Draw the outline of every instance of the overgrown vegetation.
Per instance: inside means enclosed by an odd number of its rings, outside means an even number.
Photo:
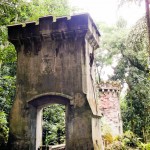
[[[65,106],[60,105],[56,104],[55,105],[51,105],[45,108],[44,107],[43,114],[43,122],[44,120],[43,125],[43,145],[54,145],[61,144],[65,142]]]
[[[149,96],[150,84],[149,75],[147,71],[147,62],[148,54],[147,47],[148,47],[146,38],[147,34],[146,35],[145,28],[146,28],[141,21],[136,23],[138,24],[130,31],[130,32],[128,37],[126,41],[125,49],[121,50],[122,58],[122,59],[118,64],[118,65],[115,69],[115,75],[111,78],[114,79],[119,79],[126,82],[128,86],[128,90],[124,102],[126,106],[122,111],[123,116],[124,128],[126,130],[130,130],[132,131],[141,137],[143,141],[147,142],[149,138],[150,130],[148,129],[150,125],[150,119],[149,121],[150,115],[149,109],[150,105],[150,94]],[[122,69],[122,73],[126,76],[120,76],[120,79],[118,76],[120,72],[120,69]]]
[[[150,148],[150,143],[145,144],[141,142],[139,137],[132,132],[130,131],[126,131],[122,136],[118,136],[113,139],[113,141],[106,146],[105,150],[149,150]]]
[[[104,32],[104,37],[102,37],[102,45],[101,49],[97,54],[97,61],[104,60],[100,64],[101,70],[106,66],[114,64],[113,67],[114,71],[113,75],[109,76],[109,79],[114,80],[121,80],[122,86],[127,87],[127,89],[122,98],[121,105],[122,116],[123,122],[123,126],[124,132],[130,130],[139,137],[141,142],[148,143],[150,139],[150,97],[149,93],[150,89],[150,82],[147,61],[149,53],[148,52],[149,45],[148,44],[148,36],[145,16],[136,23],[137,24],[130,29],[125,26],[118,26],[122,21],[123,25],[125,22],[122,20],[118,21],[121,22],[115,26],[104,26],[104,27],[100,25],[101,32]],[[107,33],[109,37],[107,39]],[[106,53],[103,52],[106,51]],[[118,148],[113,148],[116,149]]]
[[[8,137],[8,135],[9,129],[7,125],[8,125],[6,117],[6,114],[2,111],[0,111],[0,146],[3,150],[3,147],[5,147],[7,143]]]

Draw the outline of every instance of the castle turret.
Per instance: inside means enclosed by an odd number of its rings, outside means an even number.
[[[113,136],[122,134],[123,131],[122,127],[122,123],[120,107],[119,96],[121,87],[119,82],[112,81],[108,81],[106,82],[102,82],[98,85],[99,91],[99,105],[100,103],[99,109],[101,109],[102,114],[104,122],[108,125],[111,130]]]

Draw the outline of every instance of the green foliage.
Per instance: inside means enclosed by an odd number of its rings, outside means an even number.
[[[61,144],[65,142],[65,106],[63,106],[55,104],[56,105],[51,105],[45,108],[44,107],[43,116],[44,123],[43,126],[43,139],[44,145],[50,145]]]
[[[150,127],[150,110],[149,112],[150,104],[150,97],[149,93],[150,87],[150,80],[148,80],[147,67],[147,60],[148,54],[147,50],[148,46],[147,37],[146,25],[145,18],[141,18],[137,23],[131,30],[127,39],[127,42],[126,47],[122,53],[123,57],[122,61],[126,62],[127,64],[126,69],[122,70],[122,74],[120,74],[120,66],[118,65],[115,70],[115,75],[119,74],[121,76],[117,76],[115,77],[120,77],[121,80],[125,80],[128,85],[129,89],[126,96],[126,101],[124,101],[126,104],[126,109],[123,109],[122,112],[124,127],[125,130],[130,130],[137,134],[138,136],[142,137],[143,141],[148,141],[150,134],[149,125]],[[123,63],[124,67],[125,69],[125,63],[124,65]],[[126,76],[122,75],[125,74]]]
[[[111,26],[110,26],[104,23],[99,23],[98,26],[100,29],[102,37],[101,42],[101,48],[96,51],[95,56],[97,64],[98,64],[101,76],[102,76],[102,69],[113,64],[115,64],[119,61],[117,60],[121,60],[121,55],[120,50],[124,50],[125,46],[125,41],[128,34],[128,29],[124,28],[126,27],[126,22],[123,18],[119,18],[119,19],[116,24],[117,25]]]
[[[0,25],[6,25],[19,22],[26,21],[27,17],[28,18],[30,14],[30,4],[24,0],[1,0],[0,3]]]
[[[106,150],[137,150],[142,149],[142,145],[143,143],[139,140],[141,139],[137,137],[133,132],[129,131],[126,132],[121,136],[116,137],[113,142],[113,143],[108,145],[106,148]]]
[[[127,25],[127,21],[121,17],[120,16],[116,23],[116,25],[118,28],[125,29]]]
[[[150,143],[144,144],[143,142],[141,145],[141,149],[144,150],[150,150]]]
[[[16,53],[13,45],[8,42],[7,39],[7,31],[5,26],[1,26],[0,29],[1,34],[0,39],[0,110],[4,110],[8,115],[12,104],[13,98],[14,100],[15,91],[16,73]]]
[[[97,52],[97,60],[99,63],[101,68],[113,63],[117,61],[117,65],[114,68],[114,75],[109,79],[114,80],[120,80],[123,86],[125,82],[128,86],[128,90],[123,102],[122,113],[123,123],[125,131],[130,130],[132,131],[142,138],[143,141],[148,142],[150,138],[150,110],[149,112],[150,106],[150,97],[149,93],[150,89],[150,83],[149,76],[147,72],[148,45],[147,33],[146,22],[145,18],[141,18],[132,29],[128,33],[128,29],[125,28],[125,22],[120,18],[117,23],[117,26],[110,27],[105,25],[106,24],[101,24],[102,38],[102,47],[100,52]]]
[[[38,18],[43,16],[50,15],[55,16],[53,17],[64,16],[68,16],[70,13],[70,9],[68,0],[58,0],[60,1],[56,0],[32,0],[30,3],[30,10],[31,14],[30,18],[27,19],[30,20],[38,20]],[[39,12],[37,13],[35,13],[35,12],[36,9],[36,12]]]
[[[137,148],[141,143],[139,139],[134,133],[130,131],[126,131],[123,136],[122,140],[124,144],[125,145],[130,147]]]
[[[146,24],[146,20],[143,16],[130,31],[125,28],[125,21],[121,18],[117,21],[117,25],[109,27],[104,24],[101,24],[102,38],[101,51],[97,52],[97,60],[101,68],[103,68],[109,65],[113,65],[114,61],[117,65],[114,67],[114,75],[109,78],[112,80],[120,80],[123,86],[125,82],[128,86],[128,89],[124,98],[122,108],[122,114],[124,129],[125,131],[130,130],[142,138],[142,141],[147,142],[149,141],[150,137],[150,97],[149,93],[150,89],[150,84],[149,75],[147,71],[148,46],[147,31]]]
[[[134,82],[136,83],[132,86],[130,91],[128,91],[128,93],[126,97],[126,102],[127,108],[122,111],[124,124],[124,129],[126,130],[130,129],[131,130],[135,133],[142,137],[144,141],[147,141],[149,138],[150,129],[149,131],[150,121],[150,114],[149,110],[150,104],[149,93],[149,89],[150,83],[149,83],[146,78],[145,80]],[[140,83],[137,83],[138,82]]]
[[[9,130],[7,126],[6,114],[2,111],[0,111],[0,148],[3,149],[4,149],[4,148],[6,145],[8,138],[8,132]]]
[[[14,98],[15,92],[15,77],[7,76],[9,75],[3,75],[5,76],[1,76],[0,79],[0,106],[1,110],[5,111],[5,112],[9,113],[10,109],[12,105],[12,102]],[[6,69],[7,72],[10,69],[5,66],[2,71]]]
[[[128,150],[126,149],[125,148],[122,143],[123,142],[118,141],[114,141],[112,144],[108,145],[109,146],[104,149],[107,150]]]

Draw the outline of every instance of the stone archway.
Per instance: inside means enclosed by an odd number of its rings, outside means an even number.
[[[44,107],[51,104],[58,104],[65,105],[66,111],[64,112],[66,112],[65,116],[66,116],[65,118],[66,122],[65,120],[66,126],[65,124],[66,132],[66,139],[67,139],[68,139],[69,131],[67,124],[68,124],[69,120],[69,110],[71,109],[70,106],[70,100],[73,98],[70,96],[59,93],[44,93],[46,94],[39,95],[33,98],[28,101],[29,105],[32,105],[36,110],[36,115],[31,119],[35,120],[34,119],[36,120],[36,125],[35,124],[31,124],[31,128],[34,128],[32,127],[36,126],[36,131],[37,132],[33,133],[34,135],[36,133],[35,138],[36,136],[36,150],[38,150],[39,147],[42,146],[42,119],[43,121],[42,117],[43,107]],[[68,140],[65,140],[67,141],[68,141]]]
[[[67,129],[66,150],[99,150],[103,149],[101,137],[100,122],[101,113],[98,108],[95,84],[94,67],[94,50],[99,47],[99,40],[100,34],[96,27],[96,26],[91,17],[87,14],[81,14],[79,15],[71,16],[71,19],[67,19],[66,17],[58,18],[53,23],[53,17],[51,16],[44,17],[39,19],[39,25],[34,22],[27,23],[23,28],[22,24],[10,26],[8,28],[9,41],[15,46],[17,53],[17,74],[16,93],[16,97],[11,112],[10,123],[9,150],[36,150],[36,136],[37,121],[36,116],[41,116],[39,110],[37,115],[37,107],[42,106],[41,103],[47,103],[48,99],[43,101],[43,96],[46,98],[58,97],[54,100],[57,101],[59,97],[69,99],[67,122]]]

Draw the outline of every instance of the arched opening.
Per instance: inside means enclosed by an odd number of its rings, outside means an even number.
[[[44,146],[50,145],[54,145],[65,144],[66,137],[65,136],[65,107],[64,105],[56,104],[52,104],[48,106],[43,108],[43,121],[42,128],[43,126],[42,133],[42,145],[46,145]]]
[[[33,128],[36,126],[35,136],[36,150],[38,150],[43,144],[46,145],[51,145],[64,143],[66,140],[68,135],[67,130],[68,132],[67,127],[66,125],[68,121],[68,112],[70,108],[70,103],[71,97],[67,96],[55,95],[44,94],[46,95],[41,95],[30,100],[29,103],[31,105],[35,108],[35,114],[36,124],[35,126],[31,124],[31,128]],[[64,115],[64,117],[62,118],[57,120],[57,119],[54,121],[57,121],[57,127],[55,126],[55,122],[53,123],[54,120],[50,120],[56,117],[55,116],[50,116],[50,114],[46,116],[45,114],[43,116],[43,113],[50,113],[52,115],[51,111],[53,111],[52,108],[59,109],[55,111],[57,112],[56,116],[57,115],[59,114],[59,118],[60,117]],[[49,126],[48,122],[45,124],[47,124],[47,128],[44,124],[44,121],[47,121],[45,120],[49,120],[52,124],[51,124],[54,128],[58,128],[54,131],[56,132],[50,133],[53,129],[50,127]],[[65,127],[59,127],[60,123],[61,123],[61,119],[63,120],[64,126]],[[56,135],[52,138],[54,140],[50,140],[48,139],[52,134]],[[59,112],[63,111],[61,115],[60,116]],[[46,130],[49,128],[51,130]],[[65,134],[63,135],[63,132],[65,132]],[[61,131],[64,130],[66,131]],[[54,111],[53,113],[55,113]],[[56,139],[57,138],[59,139]]]

